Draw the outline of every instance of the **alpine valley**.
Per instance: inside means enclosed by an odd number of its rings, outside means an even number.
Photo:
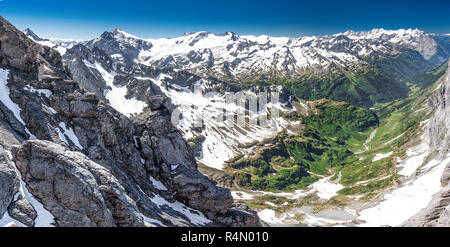
[[[426,33],[416,29],[353,31],[324,36],[299,37],[241,36],[231,32],[216,34],[205,32],[187,33],[177,38],[143,39],[116,28],[92,40],[82,41],[64,41],[42,38],[29,29],[20,31],[0,16],[0,226],[228,226],[239,227],[262,226],[450,226],[450,63],[450,36]],[[250,101],[259,99],[262,92],[273,96],[254,112],[249,107]],[[242,104],[227,104],[228,93],[244,95],[247,100]],[[217,122],[217,114],[231,110],[233,118]],[[245,112],[244,126],[239,125],[233,114]],[[256,120],[272,116],[271,125],[265,126]],[[180,112],[177,124],[173,123],[173,112]],[[276,93],[280,102],[270,101]]]

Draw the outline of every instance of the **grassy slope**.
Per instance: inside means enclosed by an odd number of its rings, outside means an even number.
[[[289,190],[307,187],[321,176],[331,175],[336,167],[341,167],[354,161],[352,153],[349,149],[353,149],[357,146],[361,146],[367,137],[368,130],[378,124],[378,119],[374,113],[364,108],[359,108],[344,102],[337,102],[326,100],[319,100],[309,104],[315,109],[313,114],[306,115],[291,113],[288,117],[292,120],[301,120],[304,130],[296,135],[282,133],[266,145],[256,149],[256,154],[250,157],[239,157],[229,163],[228,172],[233,173],[239,176],[239,185],[246,188],[260,190]]]
[[[373,66],[368,66],[352,71],[341,69],[336,70],[325,75],[307,74],[303,75],[297,80],[282,83],[293,94],[302,99],[311,101],[325,98],[337,101],[344,101],[358,106],[369,107],[378,102],[386,102],[401,98],[406,97],[409,89],[405,84],[393,79],[379,69]]]
[[[422,133],[423,121],[429,118],[432,113],[426,106],[429,97],[436,86],[436,82],[427,88],[417,90],[404,99],[388,103],[375,105],[375,110],[380,118],[380,124],[374,137],[367,145],[371,149],[363,154],[358,155],[358,161],[345,167],[341,171],[341,183],[347,187],[339,192],[346,195],[366,194],[366,198],[372,197],[387,187],[395,185],[399,177],[396,173],[397,157],[404,157],[406,149],[415,144],[417,144],[418,138]],[[424,85],[429,84],[431,80],[437,82],[437,78],[441,78],[445,73],[441,66],[437,69],[426,73],[420,76],[421,81],[416,81]],[[393,151],[393,156],[376,161],[372,161],[376,154],[385,154]]]
[[[255,155],[248,157],[238,157],[230,162],[227,172],[234,175],[240,188],[261,190],[286,191],[306,187],[321,177],[335,174],[334,179],[340,178],[340,183],[347,187],[339,193],[346,195],[364,194],[368,197],[375,196],[376,192],[395,184],[399,178],[396,174],[396,157],[404,156],[405,151],[417,137],[421,129],[420,123],[429,117],[430,112],[425,107],[428,97],[434,85],[424,89],[416,88],[407,98],[387,103],[377,103],[373,109],[378,115],[364,108],[360,108],[344,102],[338,102],[327,100],[320,100],[308,103],[314,109],[313,114],[305,115],[300,112],[292,112],[283,116],[291,120],[300,120],[303,126],[301,132],[296,135],[282,133],[276,138],[256,149]],[[445,74],[444,65],[432,71],[419,76],[417,83],[425,85]],[[384,154],[393,152],[392,156],[377,161],[373,161],[376,154]],[[369,136],[377,128],[376,134],[370,142],[365,143]]]
[[[374,109],[377,113],[380,121],[378,126],[372,126],[362,132],[356,132],[359,138],[352,137],[347,140],[345,146],[354,152],[361,150],[370,134],[377,128],[376,134],[371,141],[366,144],[369,150],[346,157],[346,163],[335,167],[328,172],[334,173],[333,179],[338,179],[345,188],[340,191],[338,195],[325,202],[320,200],[315,194],[310,194],[305,197],[294,200],[280,196],[268,195],[257,196],[250,200],[239,200],[253,208],[258,209],[268,208],[280,213],[286,212],[293,208],[298,208],[304,206],[312,207],[314,213],[327,209],[343,208],[358,196],[359,200],[367,200],[379,195],[388,188],[396,186],[400,178],[397,174],[396,163],[397,157],[404,158],[406,149],[417,144],[423,128],[423,121],[429,118],[432,114],[432,110],[425,108],[429,97],[437,86],[437,82],[423,89],[418,89],[410,94],[408,98],[389,103],[375,105]],[[372,161],[376,154],[383,154],[393,151],[392,156],[376,161]],[[431,78],[442,77],[446,71],[440,70],[439,74],[433,73],[427,73],[426,79],[431,80]],[[298,222],[302,222],[304,216],[300,214],[293,216]]]

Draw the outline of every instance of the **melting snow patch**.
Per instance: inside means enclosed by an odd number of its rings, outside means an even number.
[[[155,188],[159,190],[167,191],[168,190],[162,183],[151,176],[150,175],[150,180]]]
[[[386,158],[390,157],[393,153],[394,152],[388,152],[390,153],[382,154],[376,154],[376,155],[373,160],[373,162]]]
[[[146,103],[135,99],[126,99],[127,91],[127,87],[118,87],[113,84],[116,73],[107,71],[97,62],[93,64],[86,60],[82,60],[87,67],[95,69],[100,73],[107,84],[112,90],[105,90],[105,95],[108,100],[113,108],[125,115],[130,116],[133,114],[138,114],[142,112],[146,105]]]
[[[25,127],[25,123],[21,117],[20,114],[21,108],[20,110],[19,106],[12,101],[9,96],[10,90],[7,85],[8,73],[10,72],[7,70],[0,69],[0,99],[3,104],[9,109],[12,111],[17,120],[23,124]]]
[[[25,184],[21,178],[21,192],[25,197],[32,205],[36,211],[38,215],[36,219],[35,220],[35,227],[53,227],[54,225],[54,218],[52,214],[47,210],[46,210],[40,202],[36,200],[32,194],[27,189]]]
[[[259,218],[265,222],[266,222],[270,224],[284,224],[283,220],[286,218],[286,215],[284,214],[280,216],[277,216],[275,211],[271,209],[265,209],[259,212],[258,213]]]
[[[12,101],[9,95],[10,91],[7,85],[7,81],[9,72],[8,70],[0,69],[0,100],[8,109],[12,111],[17,120],[21,123],[22,123],[25,128],[25,131],[29,134],[30,138],[30,140],[35,140],[36,138],[26,127],[26,125],[20,115],[21,110],[19,106]]]
[[[64,133],[63,131],[62,133],[58,127],[57,129],[60,139],[68,145],[69,145],[68,140],[66,139],[66,135],[71,141],[71,142],[81,150],[83,150],[83,148],[79,142],[79,141],[72,128],[67,129],[65,123],[63,122],[62,121],[59,125],[60,128],[63,129]]]
[[[313,192],[315,191],[317,192],[317,196],[321,198],[322,199],[328,200],[335,196],[336,196],[338,191],[344,188],[344,186],[340,184],[332,183],[330,180],[331,176],[320,180],[314,183],[309,187],[311,187]]]
[[[278,207],[276,204],[268,201],[266,201],[265,204],[266,204],[273,207]]]
[[[422,209],[426,207],[431,200],[433,195],[438,192],[441,188],[440,178],[446,166],[450,161],[449,157],[434,167],[428,172],[421,175],[415,179],[410,181],[401,187],[384,196],[385,199],[381,203],[374,207],[366,209],[360,212],[358,219],[366,222],[360,225],[365,227],[380,226],[398,226],[412,217]]]
[[[202,213],[196,210],[191,209],[187,207],[181,203],[177,201],[173,203],[171,203],[166,200],[162,197],[158,195],[154,195],[154,198],[151,199],[154,203],[160,207],[167,206],[180,213],[184,215],[189,219],[192,224],[197,225],[206,225],[211,223],[211,221],[205,217]]]
[[[166,225],[165,225],[161,222],[155,219],[150,218],[146,216],[141,213],[141,217],[142,217],[146,226],[151,227],[155,225],[162,227],[166,227]]]
[[[276,193],[272,192],[260,191],[255,191],[264,195],[269,195],[283,197],[294,200],[302,198],[312,193],[314,191],[296,190],[298,191],[290,192],[282,192]]]
[[[136,148],[139,148],[138,141],[139,137],[137,136],[133,136],[134,144]]]
[[[429,153],[429,149],[427,143],[423,143],[419,145],[409,149],[405,152],[408,158],[400,163],[399,168],[401,168],[400,172],[398,173],[399,175],[408,176],[406,177],[413,175],[422,164]]]
[[[310,214],[305,214],[305,217],[304,222],[308,224],[310,226],[323,226],[341,224],[349,223],[352,221],[350,220],[339,220],[331,219],[320,217],[315,216]]]
[[[253,199],[254,196],[248,193],[240,191],[232,191],[231,193],[233,198],[236,200],[249,200]]]
[[[56,110],[54,108],[47,106],[48,110],[54,115],[57,114]]]
[[[384,144],[384,145],[388,145],[392,143],[404,135],[406,132],[403,133],[389,141],[385,143]]]
[[[26,91],[33,93],[43,94],[44,95],[48,98],[52,95],[52,92],[50,90],[46,89],[34,89],[34,88],[30,86],[25,86],[27,87],[22,88]]]

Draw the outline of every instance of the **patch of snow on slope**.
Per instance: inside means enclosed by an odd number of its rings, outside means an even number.
[[[146,216],[141,213],[141,217],[143,218],[144,222],[145,225],[149,227],[151,227],[155,225],[159,227],[166,227],[166,225],[165,225],[161,222],[155,219],[150,218]]]
[[[209,219],[208,219],[200,212],[196,210],[189,208],[181,203],[177,201],[173,203],[169,202],[162,197],[158,195],[154,195],[154,198],[151,199],[154,203],[160,207],[164,207],[165,206],[169,207],[178,212],[179,212],[184,215],[189,219],[192,224],[201,226],[202,225],[206,225],[212,223]]]
[[[27,86],[23,88],[23,89],[32,93],[36,93],[45,95],[48,99],[52,94],[52,92],[50,90],[46,89],[36,89],[30,86]]]
[[[27,128],[25,123],[20,115],[21,110],[19,106],[12,101],[9,95],[10,91],[10,90],[7,85],[7,81],[9,72],[8,70],[0,69],[0,100],[7,108],[11,110],[14,115],[19,122],[22,123],[25,128],[26,132],[30,135],[30,140],[34,140],[37,138],[35,136],[31,134]]]
[[[47,40],[42,41],[38,41],[34,40],[35,42],[41,45],[51,47],[49,48],[53,48],[55,45],[56,44],[51,41]]]
[[[23,124],[25,127],[25,123],[23,120],[20,115],[20,111],[21,111],[20,107],[11,100],[9,95],[10,91],[10,90],[7,85],[7,82],[9,71],[7,70],[0,69],[0,100],[6,107],[12,111],[17,120]]]
[[[270,195],[280,197],[284,197],[288,199],[294,200],[302,198],[312,193],[312,192],[310,189],[309,191],[305,190],[297,190],[293,192],[276,192],[258,191],[254,191],[255,193],[259,193],[263,195]]]
[[[391,156],[392,156],[393,152],[392,151],[384,154],[381,153],[377,154],[376,155],[373,160],[373,162],[383,159],[387,158]]]
[[[47,106],[48,109],[51,113],[53,115],[57,114],[57,112],[54,108]]]
[[[246,192],[240,191],[232,191],[231,193],[233,198],[236,200],[250,200],[254,198],[254,195],[250,194]]]
[[[55,47],[57,48],[53,48],[55,49],[59,52],[62,57],[66,52],[67,50],[67,48],[60,46]]]
[[[336,196],[338,191],[344,188],[344,186],[338,183],[334,183],[330,181],[331,176],[327,178],[323,178],[313,184],[309,187],[313,189],[311,190],[317,192],[317,196],[321,198],[322,199],[329,200],[333,197]]]
[[[223,169],[224,163],[242,152],[242,145],[248,144],[257,141],[259,142],[274,135],[274,130],[270,127],[263,127],[246,123],[245,126],[240,126],[229,119],[225,121],[216,121],[217,114],[225,109],[230,112],[245,111],[242,107],[235,104],[227,104],[225,95],[220,94],[214,95],[207,95],[202,93],[202,90],[206,88],[207,81],[201,80],[196,83],[197,90],[193,92],[186,88],[183,88],[175,84],[171,84],[167,85],[163,82],[165,78],[170,78],[170,75],[162,74],[155,78],[139,78],[150,80],[160,87],[161,91],[172,100],[174,104],[181,113],[183,118],[177,126],[183,134],[186,140],[194,136],[192,128],[199,119],[203,120],[203,129],[201,135],[206,138],[202,145],[202,155],[198,160],[208,166],[218,169]],[[266,113],[257,114],[252,112],[254,119]],[[250,95],[252,92],[245,92]],[[268,103],[267,107],[272,107]],[[281,108],[278,104],[276,107]]]
[[[321,217],[316,216],[311,214],[305,213],[305,217],[303,221],[304,222],[310,226],[325,226],[341,224],[349,223],[352,221],[350,220],[342,220],[332,219]]]
[[[168,190],[162,183],[151,176],[150,175],[150,180],[154,187],[159,190],[166,191]]]
[[[83,150],[83,148],[79,142],[79,141],[72,128],[67,128],[64,122],[59,123],[59,127],[64,131],[62,132],[57,128],[60,139],[63,141],[68,145],[69,145],[68,140],[67,142],[66,136],[70,139],[72,143],[80,149]]]
[[[35,220],[35,227],[54,227],[55,222],[54,217],[49,211],[45,209],[43,205],[31,194],[27,188],[25,183],[22,178],[20,171],[14,166],[15,170],[16,173],[20,180],[20,189],[18,193],[21,193],[22,197],[27,199],[36,211],[38,216]],[[9,155],[10,160],[14,160],[11,154],[8,150],[7,152],[5,152]]]
[[[93,64],[86,60],[83,60],[84,64],[90,68],[96,69],[100,73],[107,84],[111,89],[105,92],[105,96],[110,102],[111,106],[123,114],[129,116],[133,114],[137,114],[141,113],[146,106],[146,103],[135,99],[126,99],[127,91],[127,87],[118,87],[113,84],[116,73],[114,72],[109,72],[106,70],[97,62]]]
[[[284,220],[286,217],[286,215],[285,214],[279,215],[277,215],[275,211],[271,209],[265,209],[259,212],[258,211],[258,215],[261,220],[270,224],[279,225],[285,225]]]
[[[384,145],[388,145],[392,143],[404,135],[406,132],[403,133],[389,141],[385,143],[384,144]]]
[[[366,209],[360,212],[358,219],[366,222],[360,225],[366,227],[379,226],[398,226],[400,225],[409,219],[422,209],[426,207],[431,200],[433,195],[437,193],[441,188],[440,178],[446,166],[450,162],[450,158],[447,159],[430,168],[429,172],[423,173],[413,180],[408,182],[399,188],[385,195],[384,199],[381,203],[374,207]]]
[[[407,159],[403,161],[401,161],[398,167],[401,168],[400,172],[397,174],[409,177],[410,176],[414,175],[418,168],[422,165],[429,153],[429,148],[427,144],[423,143],[419,145],[409,149],[406,151]]]

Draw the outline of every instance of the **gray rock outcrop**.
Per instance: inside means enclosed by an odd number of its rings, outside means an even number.
[[[20,109],[20,115],[27,126],[22,126],[4,106],[0,105],[0,113],[9,116],[2,119],[5,127],[0,130],[9,133],[11,140],[5,141],[2,134],[0,143],[11,150],[14,162],[31,194],[53,215],[57,226],[143,226],[147,225],[166,226],[230,225],[251,226],[260,225],[258,217],[252,213],[236,215],[230,191],[219,187],[198,171],[193,152],[170,122],[170,113],[173,109],[169,99],[149,101],[156,103],[141,114],[131,119],[117,112],[93,92],[89,92],[78,84],[62,63],[61,57],[56,51],[33,42],[0,16],[0,67],[9,71],[8,85],[11,99]],[[5,182],[5,187],[0,187],[0,212],[6,212],[8,205],[11,216],[28,226],[34,224],[36,210],[20,196],[12,202],[20,184],[14,168],[5,158],[5,165],[0,158],[0,183]],[[30,140],[26,130],[32,133],[38,140]],[[154,184],[155,179],[166,188]]]
[[[7,209],[8,205],[12,202],[14,195],[18,192],[19,188],[19,180],[15,171],[13,164],[10,160],[2,146],[0,146],[0,216],[3,216]]]
[[[104,227],[119,226],[143,226],[143,222],[135,203],[128,197],[124,189],[113,175],[106,169],[92,161],[82,153],[70,151],[66,148],[57,144],[46,141],[26,141],[20,146],[16,146],[12,150],[17,165],[30,192],[38,198],[55,217],[58,226],[100,226]]]
[[[430,140],[430,147],[436,157],[434,158],[441,160],[446,167],[440,180],[442,187],[441,191],[435,195],[427,207],[405,223],[404,226],[443,226],[450,227],[450,158],[449,154],[450,146],[450,91],[450,64],[449,62],[446,76],[442,78],[438,89],[430,100],[430,105],[436,108],[435,112],[431,120],[428,128]]]
[[[35,222],[36,217],[37,218],[38,214],[34,208],[29,201],[20,194],[19,195],[16,201],[14,201],[10,204],[8,208],[8,212],[10,216],[11,217],[17,220],[27,226],[30,227],[34,226]]]

